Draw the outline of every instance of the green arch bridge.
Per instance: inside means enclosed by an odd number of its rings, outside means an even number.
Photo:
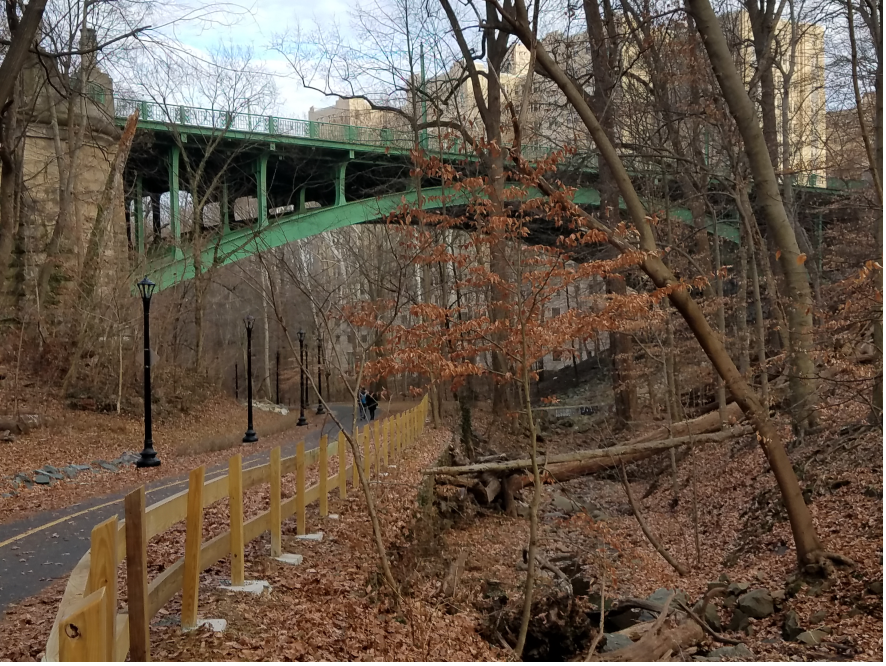
[[[211,223],[200,220],[206,236],[199,258],[200,266],[225,265],[285,244],[345,226],[378,221],[395,211],[405,201],[415,205],[417,197],[410,174],[413,133],[384,127],[362,127],[192,107],[162,105],[158,103],[115,98],[115,122],[122,126],[131,112],[139,109],[138,129],[125,172],[127,216],[132,217],[131,246],[160,290],[193,278],[195,267],[191,231],[183,231],[182,189],[205,205],[218,204],[218,217]],[[820,240],[822,210],[836,198],[865,183],[829,179],[825,183],[811,175],[797,185],[807,218],[815,219]],[[577,188],[574,202],[587,207],[599,206],[595,156],[582,156],[581,167],[567,176]],[[472,161],[458,140],[424,133],[419,137],[423,148],[449,161],[458,161],[470,170]],[[664,179],[662,162],[635,160],[627,165],[638,179]],[[717,233],[727,240],[738,241],[737,224],[734,211],[718,221]],[[422,190],[427,208],[439,207],[442,189],[429,182]],[[523,152],[530,159],[547,155],[553,147],[527,146]],[[683,208],[670,208],[668,215],[692,225],[691,213]],[[161,223],[161,196],[167,201],[168,237],[163,238]],[[148,247],[146,221],[150,211],[154,242]],[[242,205],[244,197],[253,205]]]

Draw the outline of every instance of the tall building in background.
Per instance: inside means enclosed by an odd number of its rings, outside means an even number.
[[[824,28],[818,25],[780,21],[776,25],[776,35],[773,46],[776,56],[773,70],[777,127],[780,160],[787,142],[790,157],[789,168],[799,185],[822,185],[827,176],[827,115],[825,93]],[[750,84],[756,69],[756,62],[751,24],[747,11],[727,13],[722,18],[722,23],[738,66],[747,86]],[[759,95],[758,83],[755,97]]]

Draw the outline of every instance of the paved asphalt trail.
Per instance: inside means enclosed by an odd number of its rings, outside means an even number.
[[[123,518],[123,499],[127,492],[91,498],[68,508],[44,512],[16,522],[0,525],[0,613],[8,605],[37,594],[53,580],[67,575],[89,548],[91,530],[97,524],[116,514],[119,518]],[[185,489],[187,485],[188,475],[157,480],[146,487],[146,503],[150,505]],[[269,451],[265,450],[244,457],[243,470],[263,464],[269,460]],[[352,407],[348,405],[331,405],[337,417],[346,424],[351,422]],[[225,462],[207,469],[206,481],[225,475],[228,466]],[[314,430],[305,436],[306,451],[318,447],[321,432]],[[323,433],[337,438],[339,428],[330,420],[323,428]],[[295,455],[296,441],[282,445],[282,456]]]

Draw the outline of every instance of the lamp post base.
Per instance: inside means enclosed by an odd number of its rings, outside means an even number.
[[[297,422],[296,426],[303,426],[307,425],[307,421],[304,415],[302,414]]]
[[[160,466],[161,462],[152,446],[146,446],[142,452],[141,452],[139,460],[137,460],[135,464],[137,468],[147,468]]]
[[[245,443],[254,443],[258,441],[258,437],[256,432],[250,427],[245,433],[242,442]]]
[[[317,415],[321,415],[326,413],[326,411],[322,403],[320,405],[319,403],[316,412]]]

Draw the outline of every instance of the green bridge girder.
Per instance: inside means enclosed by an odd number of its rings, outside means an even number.
[[[265,251],[333,230],[357,224],[379,222],[393,213],[405,203],[415,207],[418,202],[418,192],[410,191],[350,202],[281,216],[265,224],[224,231],[217,235],[214,243],[202,250],[199,263],[203,267],[218,267],[233,263]],[[168,247],[151,257],[147,267],[147,274],[157,285],[158,291],[192,279],[196,273],[192,248]],[[423,209],[434,210],[441,207],[444,195],[448,206],[467,204],[471,195],[463,191],[456,192],[439,187],[422,189]],[[576,191],[572,201],[583,206],[598,206],[600,202],[599,192],[592,188],[583,188]],[[722,220],[718,226],[718,235],[733,242],[738,242],[738,228]],[[692,221],[691,212],[683,207],[667,211],[669,216],[688,224]],[[540,191],[531,187],[527,192],[527,199],[543,196]]]
[[[127,167],[128,189],[135,221],[132,245],[160,290],[194,278],[194,253],[183,236],[179,192],[183,173],[180,164],[184,150],[201,150],[205,142],[223,139],[227,150],[243,150],[237,157],[242,166],[240,194],[228,190],[232,184],[223,176],[215,201],[219,206],[221,223],[198,261],[203,267],[226,265],[264,251],[337,228],[382,220],[405,201],[415,206],[416,192],[398,192],[364,199],[373,190],[361,189],[346,192],[345,175],[349,163],[360,176],[360,168],[409,170],[409,156],[416,143],[412,133],[393,129],[354,126],[183,106],[171,106],[137,100],[115,99],[116,122],[122,126],[131,112],[139,110],[138,130],[147,140],[143,147],[134,146]],[[865,184],[852,181],[817,180],[809,174],[796,190],[830,198]],[[155,226],[154,245],[146,248],[146,197],[150,197],[151,220],[157,226],[162,194],[169,195],[169,244],[159,243],[159,227]],[[443,137],[423,136],[421,145],[448,160],[471,160],[457,141]],[[233,204],[239,196],[254,197],[259,213],[251,225],[236,228]],[[627,165],[632,175],[661,174],[662,165],[636,158]],[[587,185],[576,190],[574,200],[579,205],[600,206],[599,191]],[[718,220],[717,235],[735,243],[739,240],[736,218]],[[268,159],[287,161],[288,175],[300,180],[273,180]],[[425,208],[438,208],[442,188],[424,186]],[[686,208],[671,208],[667,215],[691,225],[693,216]],[[268,215],[272,200],[275,208],[292,204],[297,212],[274,218]],[[548,154],[553,147],[527,146],[523,155],[533,159]],[[580,168],[589,175],[596,173],[596,157],[590,154]],[[311,189],[321,208],[305,210],[307,190]],[[305,164],[314,165],[326,175],[298,171]],[[712,234],[714,221],[708,217],[707,231]],[[242,192],[244,181],[250,191]]]

